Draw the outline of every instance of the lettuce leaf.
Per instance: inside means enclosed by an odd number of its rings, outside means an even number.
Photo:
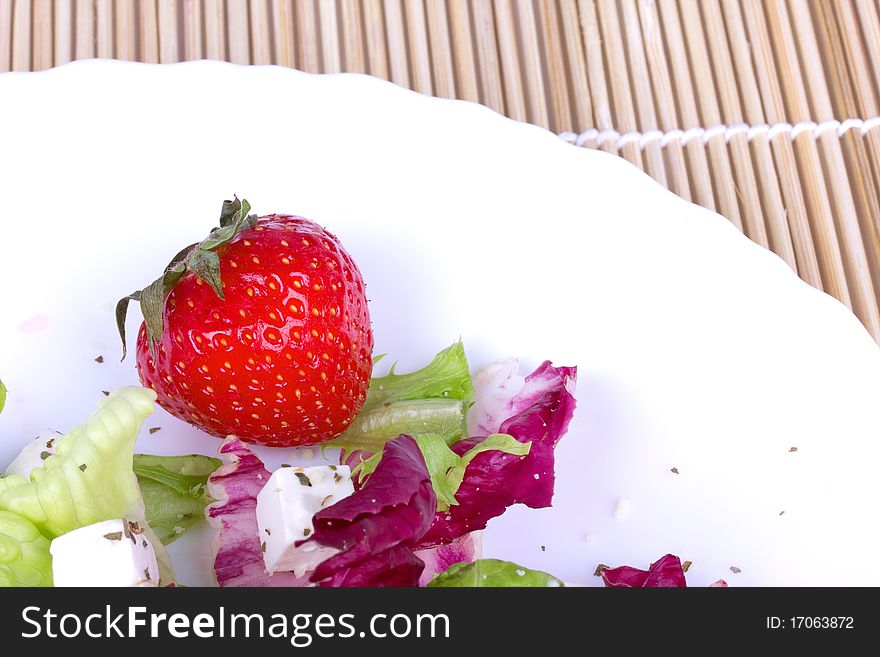
[[[5,406],[7,391],[5,384],[0,379],[0,412],[2,412]]]
[[[349,451],[362,450],[378,453],[384,444],[402,434],[414,436],[429,433],[439,434],[448,444],[462,436],[466,426],[466,416],[474,391],[463,346],[459,341],[437,354],[430,364],[417,371],[401,375],[396,374],[393,367],[388,375],[371,379],[364,406],[350,428],[338,438],[323,444],[323,447],[335,447]]]
[[[683,568],[679,557],[671,554],[666,554],[658,560],[650,565],[648,570],[642,570],[628,566],[622,566],[615,568],[600,566],[598,570],[602,578],[606,588],[683,587],[687,586]]]
[[[74,529],[105,520],[122,517],[143,523],[147,536],[153,544],[160,567],[161,580],[165,584],[173,583],[174,578],[167,553],[146,522],[143,501],[133,469],[133,447],[142,423],[154,411],[155,391],[141,387],[131,386],[121,388],[99,400],[97,410],[90,415],[86,424],[75,427],[55,442],[56,452],[31,471],[29,479],[16,475],[0,478],[0,510],[15,513],[33,524],[44,537],[51,539]]]
[[[173,456],[161,456],[134,454],[133,467],[144,501],[147,521],[162,543],[167,546],[186,531],[204,520],[204,508],[214,500],[208,495],[205,487],[209,476],[222,465],[221,460],[201,455]]]
[[[450,543],[415,551],[415,555],[424,562],[425,567],[419,580],[419,586],[424,587],[438,575],[454,564],[468,564],[482,557],[482,532],[472,532]]]
[[[50,542],[31,522],[12,512],[0,511],[0,587],[23,587],[52,586],[52,563],[49,548]]]
[[[385,445],[381,460],[367,482],[355,493],[318,512],[313,519],[314,532],[311,538],[297,545],[313,542],[339,551],[317,566],[310,579],[322,586],[417,586],[425,564],[410,550],[431,525],[436,507],[436,497],[423,456],[415,440],[408,436],[399,436]]]
[[[477,437],[462,439],[452,445],[452,451],[462,456],[477,449],[477,453],[466,467],[463,479],[456,493],[457,505],[437,514],[431,528],[419,543],[420,548],[448,543],[472,531],[483,529],[489,520],[500,515],[511,505],[521,503],[535,509],[550,506],[554,489],[554,448],[567,429],[574,412],[576,402],[572,392],[576,379],[576,367],[553,367],[548,360],[523,381],[522,387],[514,394],[510,394],[502,412],[493,416],[492,422],[481,425],[509,435],[522,444],[532,443],[526,456],[521,456],[494,449],[478,450],[489,437]]]
[[[487,437],[463,454],[457,454],[449,447],[441,436],[431,433],[414,437],[425,460],[434,490],[437,497],[437,511],[445,511],[458,503],[455,496],[463,480],[468,464],[479,454],[493,450],[515,455],[523,456],[529,453],[530,443],[523,443],[506,434],[494,434]],[[361,485],[377,467],[382,457],[382,453],[377,453],[361,462],[353,469],[353,474],[358,474],[358,481]]]
[[[451,566],[426,585],[433,588],[442,587],[564,587],[563,582],[546,572],[528,569],[511,562],[489,559],[483,559],[469,563],[459,563]]]
[[[270,575],[265,567],[256,515],[257,496],[271,475],[260,459],[237,438],[230,437],[220,446],[220,453],[228,461],[208,477],[208,494],[217,500],[205,509],[205,517],[218,532],[212,546],[214,554],[213,564],[216,581],[220,587],[292,587],[310,585],[307,578],[297,578],[290,572],[280,572]]]
[[[48,538],[53,538],[77,528],[109,519],[143,514],[142,500],[132,468],[133,446],[142,423],[154,410],[155,391],[138,387],[125,387],[100,400],[98,407],[85,425],[75,427],[56,441],[56,453],[43,461],[43,466],[32,470],[30,480],[14,475],[0,479],[0,509],[14,512],[30,521]]]

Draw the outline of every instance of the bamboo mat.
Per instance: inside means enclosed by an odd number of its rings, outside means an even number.
[[[166,63],[205,58],[248,64],[280,64],[314,72],[367,72],[424,93],[477,101],[513,118],[547,127],[575,145],[618,153],[679,195],[723,214],[753,240],[775,251],[806,281],[845,302],[880,342],[880,81],[880,6],[873,0],[0,0],[0,71],[40,70],[75,59],[102,57]]]

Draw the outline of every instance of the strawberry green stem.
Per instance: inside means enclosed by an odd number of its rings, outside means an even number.
[[[240,232],[253,227],[257,221],[257,215],[247,215],[251,207],[247,200],[240,201],[235,196],[233,200],[224,200],[221,211],[220,226],[213,229],[206,239],[198,243],[187,246],[176,255],[166,267],[161,276],[145,288],[134,292],[120,299],[116,307],[116,321],[123,348],[122,360],[126,358],[127,351],[125,331],[125,323],[130,300],[139,302],[146,325],[150,351],[155,360],[157,346],[164,330],[163,321],[164,302],[177,282],[187,273],[192,272],[210,286],[220,298],[224,298],[218,249],[227,244]]]

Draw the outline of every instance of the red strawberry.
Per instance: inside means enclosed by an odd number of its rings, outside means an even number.
[[[234,434],[246,442],[275,446],[295,446],[319,443],[341,435],[363,406],[371,372],[373,342],[363,280],[357,267],[335,237],[307,219],[290,215],[248,216],[249,203],[225,202],[220,226],[207,239],[180,252],[161,277],[149,287],[120,301],[116,311],[124,344],[124,321],[129,299],[139,300],[145,317],[137,340],[137,365],[142,383],[158,392],[158,403],[172,414],[218,437]]]

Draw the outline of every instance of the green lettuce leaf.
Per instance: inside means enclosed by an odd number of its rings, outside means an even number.
[[[6,403],[7,390],[5,384],[0,379],[0,411],[1,413]]]
[[[164,545],[168,545],[185,532],[204,520],[204,507],[214,501],[206,492],[207,477],[223,464],[219,459],[198,455],[176,456],[161,456],[134,454],[133,467],[144,501],[147,522]]]
[[[455,496],[463,480],[466,469],[471,460],[479,454],[487,451],[494,450],[521,456],[528,455],[532,443],[521,443],[508,434],[492,434],[461,455],[456,454],[447,444],[441,435],[433,434],[415,435],[416,441],[425,459],[426,465],[436,494],[438,511],[447,511],[450,507],[458,504]],[[353,471],[361,485],[377,467],[383,455],[379,451],[356,466]]]
[[[42,467],[32,469],[29,480],[16,475],[0,478],[0,511],[11,511],[32,523],[44,537],[51,539],[74,529],[110,519],[123,517],[147,525],[143,501],[133,469],[133,447],[142,423],[154,411],[155,391],[131,385],[121,388],[99,401],[97,410],[90,415],[86,424],[75,427],[56,441],[56,453],[45,459]],[[155,534],[147,527],[146,532],[155,549],[163,584],[169,584],[175,581],[168,556]]]
[[[14,513],[0,510],[0,587],[27,587],[52,586],[52,563],[49,549],[50,541],[29,521]]]
[[[372,378],[363,409],[346,432],[322,446],[341,448],[347,451],[364,450],[371,452],[380,452],[385,443],[401,434],[418,435],[430,433],[440,435],[448,445],[458,439],[466,429],[466,412],[475,394],[462,342],[458,341],[436,355],[432,362],[420,370],[402,375],[396,374],[393,366],[387,376]]]
[[[31,471],[30,480],[14,475],[0,479],[0,509],[14,512],[29,520],[47,537],[53,538],[79,527],[118,517],[129,517],[132,510],[142,510],[142,501],[132,469],[133,446],[142,423],[154,410],[155,392],[141,387],[125,387],[102,400],[85,425],[75,427],[56,441],[56,454],[49,456],[40,467]]]
[[[427,587],[564,587],[563,582],[546,572],[528,569],[511,562],[492,559],[483,559],[468,563],[458,563],[451,566],[428,583]]]

